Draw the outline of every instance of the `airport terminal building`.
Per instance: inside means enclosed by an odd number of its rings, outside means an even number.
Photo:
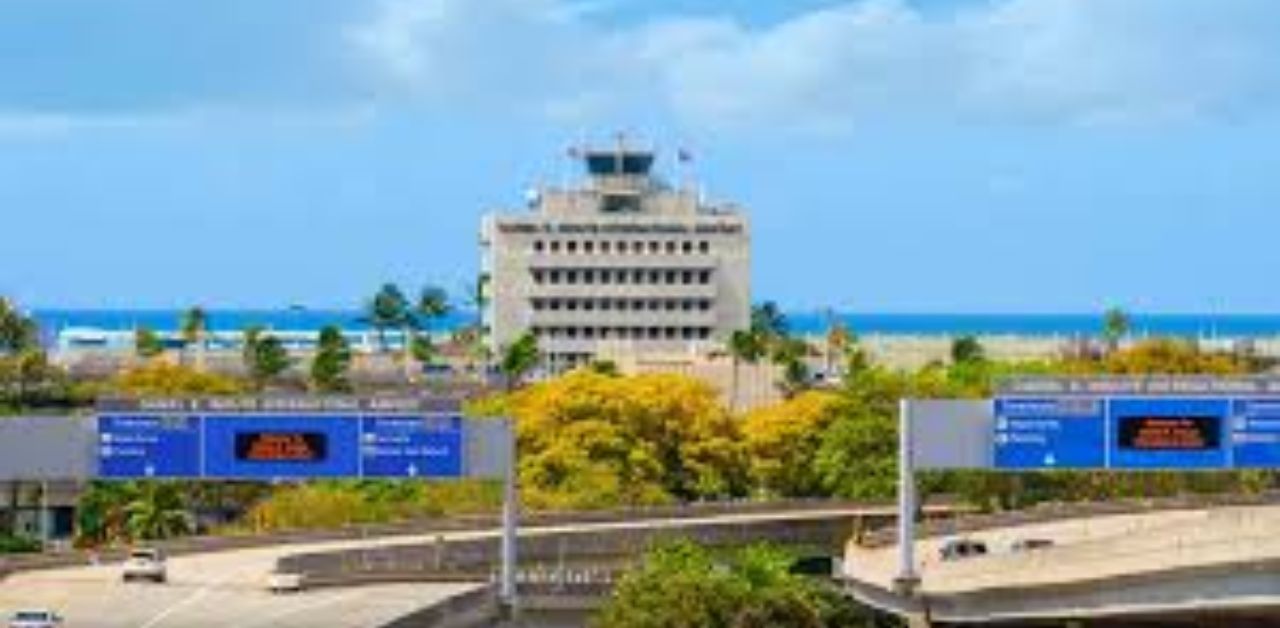
[[[536,334],[548,371],[557,372],[605,355],[700,354],[722,347],[731,332],[748,327],[750,311],[749,273],[750,257],[748,220],[736,205],[705,203],[693,185],[672,186],[654,174],[655,152],[630,147],[620,140],[616,147],[572,152],[585,165],[587,177],[577,185],[535,191],[524,212],[499,212],[486,216],[481,229],[482,267],[489,299],[484,315],[491,350],[499,351],[526,331]]]

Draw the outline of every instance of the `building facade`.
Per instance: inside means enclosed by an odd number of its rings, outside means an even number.
[[[482,223],[482,267],[488,299],[484,315],[490,348],[497,352],[528,330],[537,336],[547,370],[559,371],[605,355],[698,354],[721,348],[732,331],[748,327],[750,312],[750,239],[747,217],[733,204],[706,204],[690,184],[675,188],[653,174],[655,152],[628,147],[621,140],[615,148],[576,152],[586,169],[586,178],[577,185],[540,190],[530,196],[526,211],[489,214]]]

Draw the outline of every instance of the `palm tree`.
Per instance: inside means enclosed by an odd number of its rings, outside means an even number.
[[[390,328],[404,327],[411,318],[409,303],[400,288],[393,283],[385,283],[368,303],[362,320],[374,328],[378,337],[379,351],[386,351],[386,330]]]
[[[76,533],[79,540],[93,546],[114,540],[124,534],[127,517],[125,510],[126,505],[136,499],[138,491],[137,484],[100,481],[92,481],[77,502],[76,515]]]
[[[35,348],[38,344],[38,330],[35,321],[21,312],[13,301],[4,297],[0,297],[0,354],[19,353],[26,350]]]
[[[204,348],[208,321],[206,311],[200,306],[193,306],[183,313],[180,325],[180,332],[184,343],[184,347],[194,345],[196,349],[196,370],[204,370]]]
[[[778,305],[772,301],[766,301],[753,307],[751,314],[751,329],[762,335],[763,339],[769,342],[788,335],[789,324]]]
[[[807,342],[802,339],[783,337],[775,340],[773,344],[771,358],[774,363],[783,368],[783,380],[778,384],[785,397],[790,398],[808,388],[811,383],[811,374],[806,359],[811,353],[811,348]]]
[[[750,330],[738,330],[733,332],[729,339],[727,349],[733,361],[730,406],[731,411],[736,410],[739,393],[739,379],[740,363],[745,362],[756,364],[765,352],[762,339],[758,333]]]
[[[1103,325],[1103,336],[1109,350],[1113,351],[1117,349],[1122,338],[1129,334],[1131,327],[1130,315],[1119,307],[1112,307],[1105,311]]]
[[[323,392],[340,392],[349,390],[347,374],[351,360],[351,350],[337,325],[328,325],[320,330],[318,340],[316,353],[312,361],[310,372],[313,388]]]
[[[500,368],[505,377],[508,391],[516,389],[526,375],[536,367],[540,359],[540,352],[536,337],[530,332],[525,332],[504,349],[501,357]]]
[[[132,539],[165,539],[188,532],[193,528],[191,518],[183,502],[182,495],[173,484],[154,482],[146,482],[141,485],[141,490],[134,499],[125,505],[124,512],[127,518],[126,527]]]
[[[434,350],[429,336],[434,323],[448,314],[451,310],[447,292],[438,286],[428,285],[423,287],[415,304],[404,322],[406,379],[411,378],[411,370],[413,361],[429,363]],[[425,332],[426,337],[418,335]]]
[[[474,311],[475,319],[469,329],[463,329],[454,334],[454,341],[464,346],[470,363],[469,368],[474,372],[479,373],[482,380],[487,382],[489,373],[489,363],[493,357],[492,352],[486,343],[487,331],[484,321],[484,312],[488,303],[487,288],[490,277],[488,273],[480,273],[474,282],[463,287],[464,305]]]

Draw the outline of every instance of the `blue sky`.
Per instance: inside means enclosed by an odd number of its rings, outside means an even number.
[[[476,272],[478,219],[486,210],[517,206],[528,186],[560,182],[573,171],[564,149],[582,138],[606,140],[618,129],[645,138],[667,153],[688,146],[709,196],[744,204],[754,221],[754,296],[796,307],[832,306],[859,311],[977,312],[1095,311],[1113,303],[1143,311],[1280,312],[1273,276],[1280,267],[1280,115],[1280,4],[1270,0],[891,0],[778,2],[674,0],[4,0],[0,5],[0,243],[0,291],[35,306],[342,306],[358,303],[383,280],[458,287]]]

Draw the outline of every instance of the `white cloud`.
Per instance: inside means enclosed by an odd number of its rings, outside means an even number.
[[[232,124],[252,124],[271,127],[348,128],[369,124],[377,114],[374,107],[362,104],[337,107],[300,109],[294,108],[252,109],[207,107],[143,112],[134,114],[85,112],[66,113],[0,109],[0,140],[13,139],[42,139],[58,138],[82,132],[175,129]]]
[[[863,0],[805,13],[775,24],[755,28],[730,17],[667,16],[638,25],[598,21],[599,7],[559,0],[386,0],[375,20],[350,29],[349,40],[373,65],[381,98],[412,98],[454,107],[522,110],[552,116],[591,120],[653,108],[693,125],[846,128],[887,116],[917,115],[1080,124],[1166,122],[1213,116],[1244,116],[1274,111],[1280,83],[1280,2],[1255,0],[993,0],[944,13],[924,12],[903,0]]]

